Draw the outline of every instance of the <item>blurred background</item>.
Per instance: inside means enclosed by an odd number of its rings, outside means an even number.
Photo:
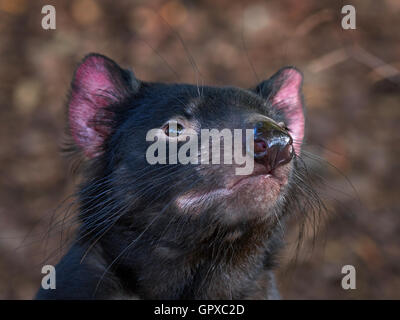
[[[62,236],[48,232],[49,223],[63,217],[63,200],[73,193],[77,178],[71,173],[68,161],[59,154],[65,125],[65,107],[66,95],[75,66],[88,52],[97,52],[107,55],[125,67],[132,67],[137,77],[153,81],[203,83],[213,85],[231,85],[249,87],[266,78],[285,65],[295,65],[305,73],[304,92],[307,109],[307,135],[305,149],[325,160],[309,161],[310,170],[324,178],[320,193],[329,211],[320,220],[317,236],[307,233],[297,261],[293,259],[296,249],[298,223],[294,220],[288,228],[287,247],[282,254],[279,272],[279,285],[283,297],[289,299],[400,299],[400,169],[399,165],[400,77],[400,0],[330,1],[326,0],[240,1],[233,0],[105,1],[88,0],[56,1],[0,0],[0,299],[31,299],[40,285],[43,261],[48,255],[55,264],[62,253]],[[341,26],[341,7],[351,3],[356,9],[356,30],[344,30]],[[343,265],[354,265],[357,273],[356,290],[344,290],[341,286]],[[42,30],[42,5],[53,4],[56,9],[56,30]],[[192,59],[198,67],[198,73],[191,63]]]

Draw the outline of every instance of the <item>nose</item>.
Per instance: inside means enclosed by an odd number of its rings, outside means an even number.
[[[254,128],[254,157],[255,161],[265,166],[269,172],[281,165],[290,162],[294,155],[293,142],[292,138],[284,126],[284,125],[277,123],[271,119],[267,118],[255,123]]]

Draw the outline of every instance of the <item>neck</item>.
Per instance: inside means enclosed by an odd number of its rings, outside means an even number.
[[[272,268],[276,250],[280,244],[280,233],[276,226],[272,227],[264,223],[230,230],[215,228],[206,235],[202,234],[197,236],[190,232],[184,232],[179,238],[183,241],[176,240],[176,231],[173,238],[155,236],[152,232],[144,233],[135,231],[128,237],[124,233],[123,238],[136,239],[142,234],[141,238],[133,245],[122,239],[121,232],[118,228],[109,234],[101,244],[105,253],[108,257],[108,261],[114,261],[124,249],[126,253],[119,257],[114,272],[127,291],[146,299],[228,299],[265,298],[269,291],[274,291]]]

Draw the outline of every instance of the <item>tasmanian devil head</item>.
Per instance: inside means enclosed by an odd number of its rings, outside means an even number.
[[[248,89],[143,82],[137,79],[132,72],[121,68],[113,61],[101,55],[89,54],[75,71],[69,102],[69,130],[75,144],[87,160],[84,173],[86,178],[80,189],[80,212],[81,226],[79,240],[83,245],[102,247],[109,268],[130,274],[137,292],[144,297],[229,297],[223,294],[226,284],[215,286],[204,284],[225,272],[249,265],[248,275],[242,284],[240,276],[232,282],[239,283],[240,294],[230,288],[232,297],[241,297],[251,292],[250,278],[267,265],[269,244],[279,223],[299,194],[299,159],[304,133],[304,116],[301,90],[302,74],[293,67],[284,68],[254,88]],[[169,272],[163,262],[175,263],[174,271]]]

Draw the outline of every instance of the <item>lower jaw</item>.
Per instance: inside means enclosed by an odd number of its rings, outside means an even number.
[[[223,188],[214,190],[207,193],[195,194],[188,194],[176,200],[176,204],[183,214],[192,214],[199,217],[208,208],[215,208],[218,219],[225,224],[231,225],[240,222],[245,222],[254,219],[266,219],[273,214],[272,211],[276,212],[274,207],[278,205],[279,200],[282,194],[285,183],[278,178],[268,175],[261,175],[250,178],[246,178],[241,183],[236,185],[235,188],[229,189]]]
[[[241,212],[253,212],[252,215],[255,216],[269,215],[265,212],[270,210],[278,201],[288,183],[288,179],[290,168],[289,164],[276,169],[271,173],[267,173],[250,176],[243,178],[231,187],[225,187],[203,192],[195,191],[186,193],[178,198],[175,202],[177,208],[184,214],[189,214],[200,215],[205,207],[212,207],[214,203],[216,206],[225,210],[228,217],[231,212],[237,212],[239,217]]]

